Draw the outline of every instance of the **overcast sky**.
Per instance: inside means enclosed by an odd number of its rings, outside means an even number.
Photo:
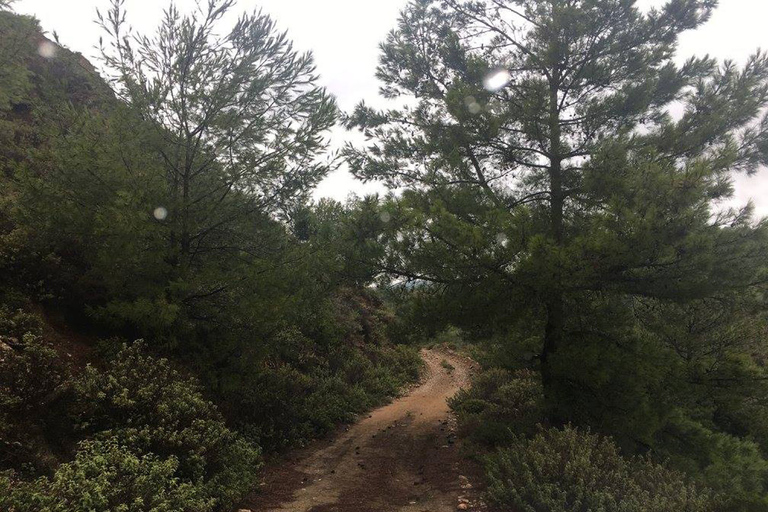
[[[322,81],[337,98],[341,109],[348,110],[363,99],[372,104],[381,104],[378,95],[378,84],[374,76],[378,55],[378,45],[395,25],[398,14],[408,0],[239,0],[239,10],[251,10],[259,6],[276,19],[280,27],[288,31],[297,48],[313,51]],[[742,62],[759,47],[768,49],[768,0],[720,0],[720,6],[709,23],[698,31],[683,35],[680,46],[680,59],[693,55],[709,54],[721,59],[727,58]],[[101,30],[93,23],[96,7],[106,9],[109,0],[18,0],[14,5],[17,12],[37,16],[46,32],[56,31],[62,44],[90,58],[94,56],[93,46],[98,40]],[[736,180],[737,192],[736,204],[743,204],[752,198],[760,215],[768,216],[768,169],[751,178],[740,177]],[[316,196],[343,199],[351,192],[360,194],[381,189],[374,185],[362,185],[342,170],[324,180],[316,192]],[[130,22],[138,31],[149,31],[154,27],[167,0],[125,0]],[[334,133],[335,144],[340,145],[349,135],[339,128]],[[663,4],[663,0],[638,0],[642,6]],[[178,0],[178,5],[193,4],[193,0]]]

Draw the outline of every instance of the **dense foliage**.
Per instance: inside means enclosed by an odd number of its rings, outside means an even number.
[[[199,384],[171,368],[168,360],[146,356],[141,342],[123,348],[104,372],[89,366],[78,376],[70,376],[61,358],[39,334],[27,330],[15,345],[5,345],[0,360],[0,391],[4,405],[2,420],[2,468],[54,474],[51,479],[22,480],[25,475],[12,471],[3,475],[3,484],[9,491],[5,508],[11,510],[113,510],[125,506],[125,510],[176,510],[189,499],[190,509],[212,510],[225,507],[250,490],[260,463],[260,451],[227,427],[215,406],[203,398]],[[0,328],[11,335],[34,327],[33,316],[3,311]],[[70,443],[77,439],[84,439],[77,447],[57,446],[62,452],[75,451],[75,460],[57,467],[54,439]]]
[[[517,436],[534,434],[543,419],[543,400],[541,384],[536,374],[528,370],[521,370],[513,374],[503,368],[493,368],[478,375],[473,381],[470,389],[462,390],[449,400],[449,404],[457,417],[462,434],[485,447],[493,447],[505,444]]]
[[[393,396],[418,376],[421,363],[415,350],[389,341],[393,314],[375,291],[364,288],[372,280],[336,257],[354,238],[354,226],[334,225],[330,212],[347,212],[338,203],[307,204],[308,193],[337,163],[326,156],[327,132],[337,118],[334,101],[318,83],[311,55],[298,53],[266,14],[244,15],[227,28],[234,1],[215,0],[186,15],[170,6],[155,35],[128,34],[123,2],[117,0],[99,18],[105,32],[102,63],[107,83],[84,58],[45,38],[34,19],[12,14],[3,2],[0,12],[0,260],[0,502],[2,510],[226,511],[256,487],[264,453],[301,445]]]
[[[488,495],[492,503],[524,512],[589,512],[598,510],[624,512],[640,511],[649,512],[679,511],[700,512],[713,510],[713,502],[706,493],[687,483],[682,475],[664,468],[646,459],[625,459],[620,456],[617,448],[611,441],[589,433],[567,427],[563,430],[553,429],[546,430],[527,440],[522,438],[489,458],[488,465],[489,490]]]

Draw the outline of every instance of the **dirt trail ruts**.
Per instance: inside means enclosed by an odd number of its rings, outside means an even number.
[[[468,384],[474,364],[467,358],[445,349],[423,350],[421,354],[426,364],[425,374],[420,385],[406,395],[379,409],[335,438],[296,453],[292,458],[269,466],[265,471],[261,488],[243,506],[254,511],[283,512],[446,512],[456,510],[480,510],[482,506],[477,499],[478,491],[471,483],[478,469],[460,456],[453,423],[446,400]]]

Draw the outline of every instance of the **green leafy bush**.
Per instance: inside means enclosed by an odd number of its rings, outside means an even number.
[[[153,454],[165,461],[174,460],[173,476],[183,482],[194,483],[200,496],[206,499],[215,498],[218,507],[226,507],[250,490],[260,465],[260,451],[228,428],[215,406],[203,397],[199,384],[193,379],[184,377],[165,359],[159,359],[144,354],[142,342],[124,348],[105,372],[89,366],[75,382],[74,387],[77,395],[76,414],[79,430],[105,443],[116,443],[140,457]]]
[[[487,459],[488,497],[490,502],[504,510],[518,510],[522,512],[682,512],[702,512],[714,510],[715,503],[710,493],[686,482],[682,475],[644,458],[622,458],[615,444],[610,439],[568,427],[563,429],[545,429],[530,439],[518,438],[510,447],[501,449]]]
[[[41,510],[52,512],[63,512],[77,510],[96,512],[164,512],[176,511],[206,512],[214,509],[215,500],[204,495],[201,488],[190,482],[184,482],[176,476],[179,464],[175,456],[163,459],[154,454],[139,455],[111,439],[104,441],[88,441],[82,443],[74,461],[61,465],[51,480],[43,478],[30,482],[15,482],[10,475],[0,478],[0,493],[6,497],[0,499],[0,504],[12,512],[29,512]]]
[[[75,460],[60,467],[52,480],[49,491],[56,501],[53,509],[58,511],[73,510],[136,512],[187,511],[204,512],[212,510],[215,500],[205,495],[204,490],[192,483],[178,478],[179,460],[175,457],[162,458],[152,453],[139,455],[112,439],[104,441],[83,442]]]
[[[267,450],[273,451],[304,444],[311,439],[331,431],[337,424],[353,421],[356,415],[378,405],[398,393],[401,387],[417,378],[421,367],[421,361],[416,350],[411,347],[383,345],[367,345],[360,347],[341,342],[326,346],[315,344],[292,329],[277,336],[283,347],[291,347],[292,358],[284,355],[251,365],[248,372],[239,372],[238,379],[221,399],[233,410],[239,429],[245,432]]]
[[[38,471],[51,470],[57,463],[45,442],[56,439],[68,431],[62,397],[69,387],[69,372],[55,351],[41,336],[41,323],[38,317],[23,312],[0,308],[0,469],[17,469],[23,466]]]
[[[474,380],[471,388],[462,390],[449,400],[449,405],[458,417],[460,433],[475,442],[488,447],[504,444],[512,440],[516,434],[533,434],[536,430],[536,425],[543,420],[543,397],[540,379],[534,372],[523,370],[512,373],[504,369],[494,368],[479,374]]]
[[[34,481],[26,481],[19,479],[13,471],[8,471],[0,474],[0,510],[12,512],[29,512],[48,511],[52,510],[55,502],[48,489],[49,481],[45,478],[40,478]]]
[[[27,313],[21,309],[11,310],[3,305],[0,309],[0,341],[13,346],[22,343],[24,336],[30,334],[38,337],[42,335],[42,322],[40,318],[33,314]]]
[[[710,488],[720,495],[723,502],[722,508],[723,512],[741,512],[768,511],[768,463],[755,442],[712,430],[698,422],[677,413],[666,429],[658,451],[668,457],[671,464],[691,475],[698,481]]]

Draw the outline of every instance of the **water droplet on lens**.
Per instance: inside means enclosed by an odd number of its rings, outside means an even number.
[[[38,47],[38,51],[39,55],[47,59],[51,59],[55,57],[57,52],[57,48],[55,44],[49,41],[42,41]]]
[[[465,104],[471,114],[477,114],[481,112],[482,108],[480,104],[476,100],[473,96],[467,96],[465,99]]]
[[[156,219],[161,221],[166,219],[168,214],[168,212],[166,208],[162,207],[159,207],[154,210],[153,214]]]
[[[511,75],[506,69],[499,69],[488,74],[483,81],[485,88],[489,91],[494,92],[499,90],[506,86],[511,80]]]

